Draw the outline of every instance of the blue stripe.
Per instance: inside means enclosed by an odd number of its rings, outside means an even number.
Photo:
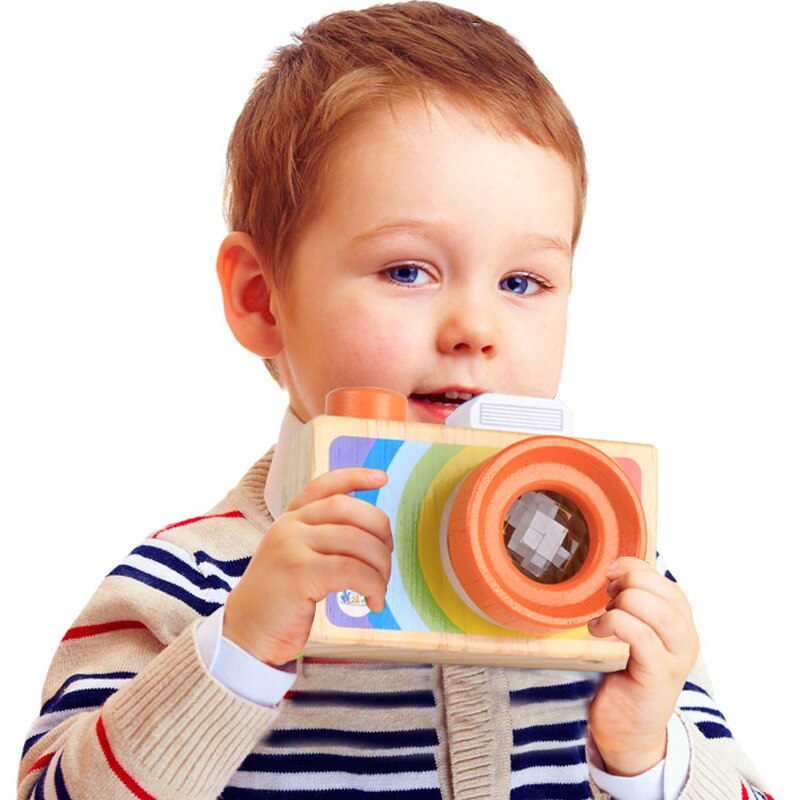
[[[58,800],[71,800],[70,794],[67,790],[61,766],[62,755],[59,753],[58,761],[56,766],[55,779],[56,795]]]
[[[680,706],[681,710],[685,711],[694,712],[700,712],[710,714],[718,717],[724,721],[726,721],[724,715],[718,710],[714,708],[699,706]]]
[[[22,753],[22,759],[28,751],[38,740],[44,736],[48,732],[44,732],[30,737],[26,740],[23,746]]]
[[[123,564],[115,568],[108,576],[115,575],[131,578],[150,586],[181,601],[204,616],[208,616],[223,604],[221,603],[206,601],[199,598],[180,587],[135,568]]]
[[[544,725],[536,725],[528,727],[513,729],[513,745],[517,746],[529,744],[534,742],[555,741],[585,741],[585,736],[587,725],[586,720],[577,720],[572,722]]]
[[[287,700],[300,705],[316,705],[333,704],[358,708],[390,708],[413,707],[434,708],[436,702],[432,691],[420,691],[373,693],[339,692],[330,692],[297,692],[291,695]]]
[[[682,690],[687,691],[695,691],[700,692],[710,698],[710,696],[708,692],[700,686],[694,683],[686,681]]]
[[[380,800],[380,798],[400,798],[400,800],[441,800],[442,796],[439,788],[427,788],[403,790],[399,789],[372,791],[366,790],[337,788],[328,790],[314,789],[303,791],[291,790],[252,789],[233,787],[226,787],[220,796],[220,800]],[[584,800],[582,795],[579,800]]]
[[[379,439],[373,445],[364,460],[364,468],[375,468],[387,471],[397,453],[404,443],[404,440],[386,439]],[[356,498],[365,500],[373,505],[377,505],[377,500],[380,489],[374,489],[372,490],[356,490],[353,494]]]
[[[712,722],[694,722],[696,726],[707,739],[733,738],[731,732],[726,726]]]
[[[67,679],[50,699],[46,701],[39,714],[42,715],[49,712],[57,707],[60,699],[72,683],[86,678],[102,680],[103,679],[116,679],[131,678],[135,677],[136,673],[117,671],[118,672],[95,673],[78,673],[74,674]]]
[[[522,786],[512,789],[509,800],[592,800],[592,794],[588,781],[575,784],[564,784],[546,783]]]
[[[231,585],[217,575],[205,575],[181,559],[161,548],[144,543],[132,551],[131,555],[137,555],[161,564],[182,576],[202,590],[206,588],[231,590]]]
[[[64,711],[72,709],[94,708],[102,706],[106,699],[117,691],[117,687],[108,687],[106,688],[90,688],[77,690],[69,693],[62,697],[57,704],[52,707],[51,711]]]
[[[392,756],[379,756],[373,755],[355,756],[316,752],[293,754],[252,754],[246,757],[239,768],[239,772],[254,772],[287,773],[344,772],[354,775],[385,775],[397,773],[436,771],[436,762],[433,753]]]
[[[583,745],[555,749],[533,750],[511,755],[511,768],[512,772],[534,767],[557,766],[574,766],[586,763],[584,755],[585,751]]]
[[[394,731],[354,731],[320,728],[303,729],[293,728],[284,730],[274,729],[263,741],[271,746],[286,746],[291,745],[310,746],[318,744],[323,745],[336,745],[356,747],[389,748],[414,747],[435,747],[440,743],[435,729],[398,730]]]
[[[403,440],[378,439],[373,445],[365,457],[363,467],[368,468],[376,468],[387,472],[395,456],[404,443]],[[381,612],[369,612],[368,617],[370,625],[373,629],[384,630],[400,630],[400,626],[387,603]],[[380,489],[371,490],[357,490],[353,492],[353,496],[377,506]]]
[[[34,795],[34,800],[45,800],[44,790],[44,786],[48,769],[51,767],[48,763],[48,767],[44,770],[42,772],[39,778],[36,783]]]
[[[194,553],[195,558],[198,565],[205,562],[211,563],[217,567],[227,575],[241,578],[252,557],[245,557],[226,561],[214,558],[204,551],[200,550]]]
[[[597,688],[595,682],[587,680],[552,686],[534,687],[511,691],[509,695],[511,703],[543,703],[553,701],[583,700],[594,695]]]

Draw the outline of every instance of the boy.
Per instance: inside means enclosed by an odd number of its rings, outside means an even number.
[[[763,797],[760,780],[734,742],[708,694],[689,603],[674,582],[642,562],[623,558],[609,577],[613,605],[591,628],[596,636],[616,635],[632,645],[628,669],[611,675],[501,668],[334,662],[297,658],[307,638],[316,602],[331,591],[350,588],[365,595],[371,610],[381,609],[391,562],[392,534],[384,513],[348,493],[382,486],[387,477],[359,469],[336,470],[316,479],[285,506],[280,492],[287,438],[299,425],[323,411],[326,393],[343,385],[383,386],[408,396],[410,420],[442,422],[455,405],[445,392],[555,396],[563,358],[572,255],[579,236],[586,189],[583,149],[574,121],[553,89],[508,33],[470,14],[433,3],[410,3],[331,15],[305,30],[301,44],[280,50],[241,114],[228,147],[229,234],[220,247],[218,270],[228,323],[241,344],[261,357],[290,397],[278,442],[210,513],[158,530],[107,577],[62,642],[48,673],[41,716],[26,741],[20,772],[19,797],[306,797],[330,794],[419,797],[692,798]]]

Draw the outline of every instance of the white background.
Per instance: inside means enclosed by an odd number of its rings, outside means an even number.
[[[286,400],[257,358],[238,346],[226,326],[214,268],[218,245],[225,232],[220,209],[225,145],[236,117],[271,50],[340,3],[300,2],[289,4],[255,3],[17,4],[2,26],[2,282],[4,585],[6,612],[2,749],[3,784],[13,781],[24,735],[38,711],[41,687],[53,650],[105,574],[149,533],[170,522],[207,511],[275,440]],[[789,649],[796,643],[798,528],[798,257],[794,234],[798,212],[797,47],[788,4],[576,3],[463,2],[462,6],[508,28],[524,45],[570,107],[585,141],[590,177],[589,205],[576,257],[566,362],[559,396],[575,412],[575,435],[654,443],[659,453],[659,549],[691,600],[720,708],[777,799],[790,797],[789,737],[797,732],[798,702]]]

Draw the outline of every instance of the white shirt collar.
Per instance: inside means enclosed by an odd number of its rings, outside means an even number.
[[[266,506],[273,519],[277,519],[292,498],[283,497],[285,460],[286,455],[285,451],[289,437],[301,428],[304,424],[288,405],[281,424],[278,441],[275,447],[272,459],[267,476],[264,489],[264,498]]]

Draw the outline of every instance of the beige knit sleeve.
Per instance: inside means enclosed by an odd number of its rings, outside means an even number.
[[[247,755],[275,723],[282,707],[265,708],[236,695],[208,674],[198,650],[194,630],[204,616],[176,597],[144,581],[113,573],[106,577],[55,653],[42,692],[42,711],[27,737],[18,777],[18,798],[108,798],[215,799]]]
[[[690,745],[690,770],[686,785],[679,796],[680,800],[707,800],[711,798],[732,798],[739,800],[743,797],[764,798],[769,797],[764,781],[729,729],[725,718],[713,699],[713,688],[701,654],[689,675],[680,697],[676,711],[687,732]]]
[[[677,800],[740,800],[745,797],[761,800],[771,800],[763,780],[741,747],[733,738],[724,716],[717,707],[712,695],[713,691],[707,669],[701,655],[690,673],[678,701],[676,712],[687,732],[690,746],[690,759],[689,776]],[[590,784],[593,800],[613,800],[611,796],[601,790],[590,776]]]

